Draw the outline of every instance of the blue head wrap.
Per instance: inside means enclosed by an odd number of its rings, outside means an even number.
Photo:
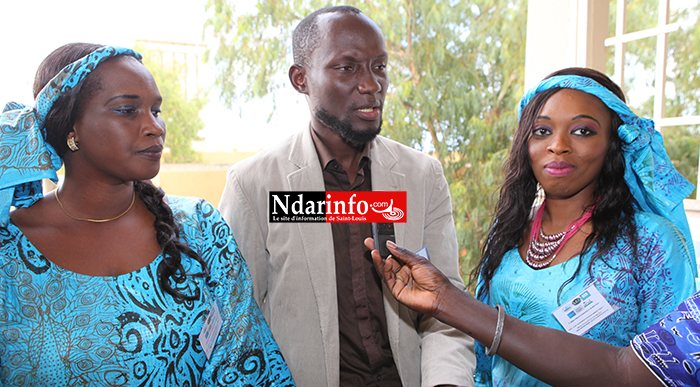
[[[676,170],[666,152],[661,134],[656,130],[653,120],[639,117],[619,98],[610,90],[587,77],[568,75],[562,75],[545,79],[525,94],[520,101],[518,118],[526,105],[540,92],[553,88],[564,88],[580,90],[597,97],[620,117],[623,122],[616,130],[623,144],[622,150],[625,161],[625,180],[640,210],[657,214],[669,220],[680,229],[686,239],[691,258],[696,260],[691,235],[682,201],[693,191],[694,186]]]
[[[33,107],[11,102],[6,105],[0,117],[0,227],[9,223],[9,213],[11,206],[20,207],[30,206],[42,197],[42,179],[47,178],[56,183],[58,180],[56,172],[63,163],[54,148],[45,141],[44,132],[44,124],[46,117],[56,100],[62,95],[73,88],[80,82],[102,62],[117,55],[129,55],[141,60],[141,54],[128,48],[105,46],[72,63],[64,68],[38,93]]]

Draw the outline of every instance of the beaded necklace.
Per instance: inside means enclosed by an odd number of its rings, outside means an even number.
[[[590,209],[579,218],[573,221],[568,225],[566,230],[554,235],[546,235],[542,230],[541,224],[545,205],[544,201],[538,210],[531,229],[531,236],[525,262],[534,269],[540,269],[549,265],[555,258],[564,245],[586,222],[592,215],[593,208]],[[540,242],[539,238],[544,240]]]

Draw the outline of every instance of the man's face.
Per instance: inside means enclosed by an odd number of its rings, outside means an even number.
[[[322,15],[317,20],[321,39],[319,46],[311,53],[306,71],[307,98],[312,114],[312,127],[316,130],[327,128],[339,134],[344,141],[355,147],[359,148],[375,138],[381,129],[383,105],[388,84],[386,67],[388,57],[383,37],[377,26],[367,16],[348,13],[331,13]]]

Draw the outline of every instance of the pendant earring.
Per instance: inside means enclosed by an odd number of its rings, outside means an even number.
[[[74,152],[79,150],[79,148],[75,140],[75,138],[76,137],[72,136],[68,138],[67,143],[68,146],[71,151]]]
[[[539,182],[537,182],[536,193],[534,201],[532,207],[537,207],[543,203],[545,198],[545,194],[544,190],[542,186]]]

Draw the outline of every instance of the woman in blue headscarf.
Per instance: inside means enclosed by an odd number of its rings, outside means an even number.
[[[87,44],[67,44],[47,56],[36,73],[34,107],[9,103],[0,117],[0,297],[0,385],[84,385],[105,386],[128,385],[242,385],[293,386],[291,375],[252,296],[252,286],[248,270],[225,221],[211,204],[199,199],[167,196],[148,181],[158,173],[166,129],[160,114],[162,100],[154,79],[140,61],[141,55],[131,49]],[[42,196],[41,179],[57,180],[56,170],[65,164],[65,180],[55,191]]]
[[[675,170],[666,154],[661,138],[652,121],[638,117],[625,105],[623,91],[601,72],[582,68],[570,68],[553,73],[522,97],[519,125],[505,169],[505,178],[481,260],[472,274],[472,281],[477,281],[477,297],[491,305],[501,305],[506,313],[534,324],[567,331],[620,347],[626,346],[630,340],[695,292],[695,257],[682,201],[694,188]],[[478,364],[476,374],[477,385],[512,386],[546,385],[504,360],[478,343],[476,347]],[[542,201],[532,206],[539,190]]]

